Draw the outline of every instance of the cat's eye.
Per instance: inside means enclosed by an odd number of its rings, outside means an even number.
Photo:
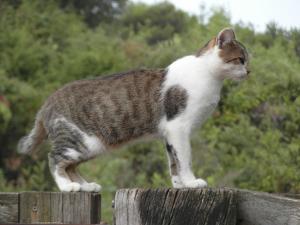
[[[242,57],[237,58],[239,59],[240,63],[244,65],[245,61]]]

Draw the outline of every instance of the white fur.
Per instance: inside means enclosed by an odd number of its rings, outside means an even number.
[[[185,89],[188,94],[188,99],[187,106],[183,113],[172,121],[168,121],[164,117],[160,123],[160,131],[164,134],[168,130],[172,130],[172,126],[179,126],[184,127],[185,132],[189,135],[192,129],[196,125],[201,125],[218,104],[220,97],[220,92],[223,81],[219,77],[219,68],[223,63],[218,56],[218,49],[213,49],[212,51],[201,57],[191,56],[187,56],[180,59],[171,64],[168,68],[168,71],[166,79],[163,85],[162,93],[164,94],[171,86],[178,85]]]
[[[223,69],[224,73],[223,74],[223,78],[227,78],[227,77],[234,80],[241,80],[245,79],[247,75],[247,71],[246,66],[242,64],[238,65],[229,63],[223,65]]]
[[[180,164],[180,169],[177,176],[172,176],[173,187],[203,187],[207,185],[205,181],[201,179],[196,179],[191,169],[191,150],[189,138],[193,128],[197,125],[201,125],[213,111],[219,102],[221,89],[224,77],[222,77],[225,71],[226,67],[219,56],[219,49],[216,47],[209,51],[204,55],[200,57],[192,56],[187,56],[177,60],[168,67],[168,71],[164,85],[163,83],[162,96],[172,85],[179,85],[187,91],[188,96],[187,105],[184,111],[175,118],[169,121],[165,117],[160,121],[159,130],[162,136],[166,138],[167,142],[173,146]]]
[[[69,157],[75,161],[78,161],[81,155],[81,154],[80,152],[75,150],[71,148],[66,148],[65,152],[66,151],[64,154]]]
[[[102,143],[97,137],[92,135],[88,135],[85,133],[83,133],[84,141],[84,142],[87,147],[89,151],[89,157],[93,157],[106,151],[106,149],[104,145]]]
[[[71,182],[67,174],[64,169],[56,167],[56,168],[53,174],[55,180],[58,186],[61,191],[70,192],[74,191],[75,192],[79,191],[80,189],[80,184],[75,182]]]
[[[80,189],[81,191],[90,192],[100,192],[101,190],[101,186],[99,184],[92,182],[94,183],[85,183],[81,184],[81,188]]]

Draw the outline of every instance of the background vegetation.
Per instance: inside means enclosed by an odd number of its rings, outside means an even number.
[[[49,94],[69,81],[102,75],[144,67],[165,67],[177,58],[193,53],[223,28],[229,26],[234,27],[239,40],[247,46],[252,56],[250,79],[241,83],[226,82],[222,92],[222,99],[218,108],[202,129],[196,132],[192,140],[193,152],[193,165],[196,175],[208,180],[211,187],[228,186],[271,192],[300,192],[300,29],[284,30],[270,23],[264,33],[256,33],[251,25],[239,24],[231,24],[229,15],[221,9],[213,11],[208,19],[206,15],[191,16],[168,3],[161,3],[154,5],[134,4],[125,0],[102,1],[98,0],[64,0],[2,0],[0,6],[0,174],[0,191],[39,190],[57,190],[49,174],[46,157],[49,146],[45,144],[39,154],[30,157],[17,155],[16,146],[18,139],[31,129],[37,110]],[[153,141],[127,147],[128,151],[119,151],[110,155],[106,155],[82,165],[81,172],[90,179],[103,185],[103,215],[106,220],[110,220],[111,201],[117,188],[130,187],[157,187],[170,186],[164,147],[162,143]]]

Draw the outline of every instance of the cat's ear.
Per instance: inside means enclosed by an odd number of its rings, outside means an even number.
[[[217,43],[219,48],[222,48],[225,44],[230,42],[234,40],[235,40],[235,34],[233,30],[234,29],[228,28],[226,28],[219,32],[219,33],[217,37]]]

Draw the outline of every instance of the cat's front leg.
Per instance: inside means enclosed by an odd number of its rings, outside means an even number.
[[[181,129],[173,129],[168,131],[166,139],[167,141],[166,146],[169,162],[170,172],[172,179],[172,183],[174,188],[197,188],[206,187],[207,183],[202,179],[196,179],[191,169],[191,149],[189,139],[189,135]]]

